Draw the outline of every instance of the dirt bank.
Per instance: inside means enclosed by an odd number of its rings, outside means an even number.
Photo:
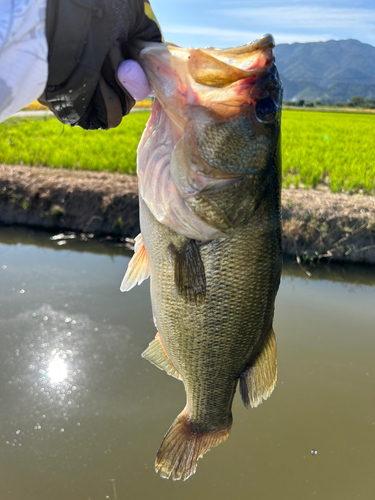
[[[328,189],[308,190],[286,189],[282,194],[283,244],[283,252],[288,255],[295,255],[307,261],[325,259],[336,261],[358,262],[375,264],[375,196],[332,194]]]
[[[0,224],[21,224],[33,227],[40,227],[53,230],[67,230],[102,235],[125,236],[133,237],[139,233],[139,222],[137,181],[135,177],[125,175],[83,171],[72,171],[61,169],[52,169],[40,167],[31,167],[0,165]]]
[[[0,165],[0,225],[18,224],[55,230],[64,230],[134,238],[139,232],[137,182],[135,178],[127,175],[80,171],[56,170],[47,168]],[[331,259],[337,261],[359,262],[375,264],[375,197],[356,195],[333,194],[325,190],[300,190],[291,189],[283,191],[283,252],[288,255],[298,256],[303,260]]]

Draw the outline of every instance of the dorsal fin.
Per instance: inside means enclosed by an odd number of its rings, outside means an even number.
[[[167,354],[162,343],[161,338],[159,333],[157,333],[154,340],[150,343],[147,349],[142,353],[142,357],[146,359],[160,369],[166,371],[170,375],[182,381],[182,379],[179,373],[174,366]]]
[[[277,377],[276,339],[272,329],[263,348],[263,349],[252,366],[247,369],[240,377],[240,392],[242,400],[246,408],[255,408],[271,395],[275,386]]]
[[[121,292],[128,291],[133,288],[136,284],[140,285],[143,281],[149,277],[150,273],[148,257],[145,248],[141,232],[135,239],[134,254],[128,265],[128,267],[120,287]]]

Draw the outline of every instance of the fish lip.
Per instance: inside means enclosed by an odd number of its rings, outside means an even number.
[[[255,50],[261,49],[264,48],[275,48],[275,41],[272,35],[268,33],[261,37],[250,44],[251,45],[255,46]]]
[[[253,41],[238,47],[229,48],[225,49],[216,49],[223,51],[229,51],[233,50],[237,53],[242,50],[243,51],[253,51],[270,48],[273,49],[276,44],[273,36],[269,33],[263,35],[259,38]]]

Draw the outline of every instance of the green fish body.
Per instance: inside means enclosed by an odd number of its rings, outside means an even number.
[[[143,354],[145,358],[184,382],[187,404],[167,433],[157,454],[156,469],[164,478],[188,479],[195,472],[197,460],[207,451],[228,438],[232,422],[231,408],[238,381],[244,405],[249,408],[255,407],[272,393],[276,380],[276,346],[273,328],[274,304],[281,273],[280,168],[280,129],[281,87],[272,54],[273,40],[270,36],[238,49],[197,51],[156,45],[145,47],[137,55],[158,98],[138,150],[138,172],[140,188],[140,212],[142,236],[138,237],[134,255],[121,288],[127,290],[150,275],[152,307],[158,334]]]

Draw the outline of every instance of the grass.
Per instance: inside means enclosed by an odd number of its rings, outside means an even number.
[[[287,105],[283,105],[283,110],[294,110],[312,112],[324,112],[347,113],[357,113],[375,114],[375,109],[370,108],[348,107],[336,107],[327,105],[323,106],[305,107],[299,107]]]
[[[307,113],[299,110],[284,110],[282,119],[283,179],[284,186],[315,187],[324,182],[333,191],[357,192],[361,191],[375,193],[375,115],[338,113],[311,111]],[[150,112],[141,111],[127,116],[118,128],[107,131],[84,131],[78,128],[65,127],[54,118],[31,119],[27,118],[13,118],[0,125],[0,163],[10,164],[43,165],[76,169],[115,171],[134,174],[136,166],[136,148]]]
[[[76,127],[65,126],[52,117],[35,119],[27,118],[13,118],[0,125],[0,163],[10,164],[39,165],[61,168],[129,173],[134,173],[136,169],[136,149],[150,113],[139,111],[124,119],[119,127],[105,131],[104,130],[86,131]]]
[[[326,183],[333,192],[357,192],[361,190],[375,193],[375,116],[363,114],[305,112],[288,110],[283,112],[282,138],[283,162],[283,182],[286,187],[292,185],[310,187],[315,187],[320,183]]]

